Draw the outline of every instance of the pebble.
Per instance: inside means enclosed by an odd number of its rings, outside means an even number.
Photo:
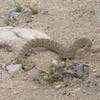
[[[14,11],[10,11],[8,15],[8,17],[9,17],[14,20],[17,20],[17,17],[21,14],[19,13]]]
[[[22,64],[11,64],[7,66],[6,65],[6,70],[7,70],[9,74],[13,74],[17,72],[22,68]]]
[[[55,90],[56,89],[60,89],[64,87],[64,86],[63,82],[58,82],[54,83]]]

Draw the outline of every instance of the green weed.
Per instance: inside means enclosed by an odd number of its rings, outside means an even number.
[[[13,22],[10,18],[6,18],[5,20],[4,18],[4,24],[6,24],[8,26],[13,24]]]
[[[22,4],[16,3],[16,4],[15,8],[16,6],[15,11],[18,12],[22,12],[23,8],[21,5]]]

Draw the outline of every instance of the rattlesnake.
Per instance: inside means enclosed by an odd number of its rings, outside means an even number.
[[[25,57],[29,50],[29,49],[39,47],[43,47],[48,49],[49,50],[54,52],[58,54],[61,59],[74,59],[76,53],[78,49],[82,48],[89,49],[87,48],[91,48],[92,44],[92,41],[90,39],[86,38],[81,38],[77,40],[68,48],[67,48],[54,40],[50,39],[34,39],[27,42],[23,47],[18,56],[16,61],[17,63],[21,63],[25,65],[24,63],[25,63],[24,59],[27,59]]]

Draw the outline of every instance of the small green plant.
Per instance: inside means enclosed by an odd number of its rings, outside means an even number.
[[[72,61],[70,59],[66,59],[65,62],[65,66],[68,67],[71,65],[72,65]]]
[[[44,82],[45,81],[49,81],[50,80],[50,76],[48,74],[44,74],[43,77]]]
[[[4,18],[4,24],[6,24],[8,26],[13,24],[13,22],[10,18],[6,18],[5,20]]]
[[[59,68],[59,65],[57,64],[52,64],[51,63],[50,68],[55,71]]]
[[[22,12],[23,8],[21,5],[22,4],[16,3],[16,6],[15,11],[18,12]]]
[[[66,87],[70,84],[71,84],[69,79],[63,79],[64,86]]]
[[[59,70],[59,69],[63,67],[59,64],[51,64],[49,68],[55,71]]]

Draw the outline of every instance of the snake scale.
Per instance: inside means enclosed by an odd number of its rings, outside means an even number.
[[[31,48],[42,47],[46,48],[51,51],[58,54],[61,59],[74,59],[75,56],[77,51],[81,48],[85,48],[86,49],[91,48],[92,44],[92,41],[90,39],[86,38],[79,38],[81,39],[77,39],[74,43],[73,41],[72,45],[68,48],[62,45],[54,40],[50,39],[34,39],[27,42],[22,48],[22,49],[19,54],[16,61],[17,63],[21,63],[25,65],[24,59],[27,59],[25,57],[28,52]]]

